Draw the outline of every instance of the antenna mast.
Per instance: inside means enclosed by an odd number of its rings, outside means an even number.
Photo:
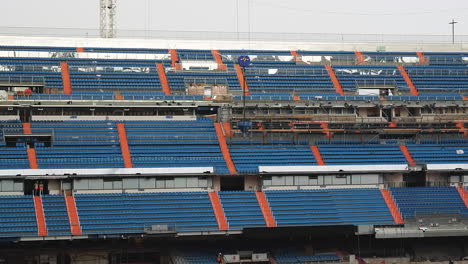
[[[100,36],[103,38],[114,38],[116,35],[115,25],[116,5],[116,1],[118,0],[100,0]]]

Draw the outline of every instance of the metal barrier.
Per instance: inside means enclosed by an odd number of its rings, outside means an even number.
[[[0,85],[3,86],[43,86],[45,85],[45,81],[44,77],[28,76],[20,76],[16,77],[6,76],[0,76]]]

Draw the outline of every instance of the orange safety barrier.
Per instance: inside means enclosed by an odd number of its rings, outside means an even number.
[[[245,93],[246,95],[250,95],[250,93],[246,79],[244,84],[244,77],[245,77],[243,72],[240,66],[241,65],[236,64],[234,65],[238,79],[239,82],[242,89]]]
[[[356,51],[354,52],[357,59],[357,64],[361,64],[365,62],[365,59],[363,54],[361,53],[363,52]]]
[[[328,123],[324,122],[320,122],[320,126],[322,129],[324,134],[325,134],[327,139],[329,139],[333,136],[332,135],[330,131],[331,131],[329,128]]]
[[[123,123],[117,123],[117,127],[119,138],[120,145],[123,159],[124,159],[124,167],[127,168],[133,168],[131,154],[129,149],[127,137],[125,127]]]
[[[211,191],[207,194],[209,194],[210,201],[212,205],[215,216],[220,230],[224,230],[222,231],[228,230],[228,224],[225,215],[224,210],[218,195],[216,191]]]
[[[233,136],[232,131],[232,127],[230,122],[224,122],[222,123],[224,131],[224,132],[226,136],[227,137],[231,137]]]
[[[119,94],[120,95],[114,95],[114,99],[117,100],[123,100],[124,98],[124,96]]]
[[[37,161],[36,153],[34,148],[27,148],[27,153],[29,164],[31,169],[38,169],[39,167]]]
[[[42,200],[41,196],[33,196],[33,200],[35,209],[36,219],[38,230],[38,235],[41,236],[47,236],[48,234],[45,220],[45,216],[43,206]]]
[[[416,96],[420,95],[416,88],[406,70],[403,66],[397,66],[397,67],[405,81],[410,89],[410,91],[411,95]]]
[[[176,49],[170,49],[169,52],[171,56],[171,67],[175,68],[175,69],[179,70],[181,69],[181,65],[179,62],[178,64],[179,60],[178,54]]]
[[[256,192],[255,193],[256,197],[261,210],[266,223],[267,227],[275,227],[277,226],[270,207],[265,195],[262,191],[258,191]]]
[[[222,58],[219,52],[219,50],[212,50],[211,53],[218,65],[218,69],[221,70],[225,70],[223,71],[227,70],[227,65],[223,63]]]
[[[84,48],[82,47],[76,47],[76,52],[85,52]]]
[[[403,218],[402,217],[394,200],[390,193],[387,189],[380,189],[381,194],[393,218],[395,223],[398,224],[404,224]]]
[[[222,153],[226,163],[227,168],[228,167],[230,174],[237,174],[237,171],[235,166],[232,160],[226,141],[224,133],[222,127],[220,123],[214,123],[214,125],[219,144]]]
[[[300,101],[301,100],[299,96],[295,95],[293,97],[294,102],[295,101]]]
[[[24,134],[32,134],[32,131],[31,126],[29,122],[24,122],[26,123],[22,123],[23,131]]]
[[[412,157],[406,145],[400,145],[400,149],[403,154],[408,162],[410,166],[416,166],[416,163]]]
[[[427,61],[423,53],[424,52],[416,52],[417,55],[419,59],[419,63],[417,64],[422,65],[427,63]]]
[[[310,146],[310,148],[315,158],[315,161],[316,159],[318,165],[323,166],[326,164],[324,162],[322,156],[318,147],[314,145],[312,146]]]
[[[71,195],[65,195],[65,202],[71,231],[72,235],[81,235],[82,233],[78,214],[74,197]]]
[[[464,137],[468,137],[468,129],[465,128],[465,126],[464,121],[455,121],[457,129],[458,128],[459,128],[459,132],[462,133],[463,133]]]
[[[163,64],[156,64],[157,70],[161,85],[163,91],[165,95],[170,95],[171,93],[169,84],[167,78],[164,66]]]
[[[394,128],[397,127],[397,122],[393,121],[391,121],[390,123],[389,121],[388,127]]]
[[[13,95],[9,95],[8,98],[8,100],[14,100],[14,96]]]
[[[332,81],[334,87],[337,93],[339,93],[342,97],[344,94],[344,92],[340,83],[333,69],[330,65],[325,65],[325,69],[326,68],[330,78]]]
[[[457,186],[456,188],[460,196],[460,197],[463,201],[466,207],[468,208],[468,193],[465,188],[461,186]]]
[[[63,93],[66,94],[72,94],[72,88],[70,76],[69,71],[69,67],[67,62],[62,62],[60,63],[61,69],[61,73],[63,85]]]

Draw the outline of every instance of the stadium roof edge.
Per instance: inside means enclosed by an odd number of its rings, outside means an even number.
[[[136,48],[199,49],[210,50],[214,49],[261,50],[299,50],[322,51],[371,51],[404,52],[414,52],[418,51],[429,52],[457,52],[468,51],[468,43],[459,43],[455,44],[443,43],[403,42],[390,42],[386,43],[371,41],[352,42],[342,43],[334,41],[300,41],[262,40],[249,41],[245,40],[188,40],[166,39],[137,39],[117,38],[113,39],[74,37],[42,37],[20,36],[0,36],[0,45],[5,46],[45,46],[68,47],[95,47],[118,48]]]

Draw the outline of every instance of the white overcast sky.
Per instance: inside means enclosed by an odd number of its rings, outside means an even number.
[[[250,9],[250,32],[278,32],[372,34],[412,34],[451,35],[451,28],[448,23],[453,18],[459,22],[456,26],[456,34],[468,35],[468,0],[329,0],[133,0],[117,0],[117,29],[199,31],[248,32],[248,15]],[[99,25],[99,0],[0,0],[0,27],[36,27],[97,29]],[[237,16],[237,5],[240,12]]]

